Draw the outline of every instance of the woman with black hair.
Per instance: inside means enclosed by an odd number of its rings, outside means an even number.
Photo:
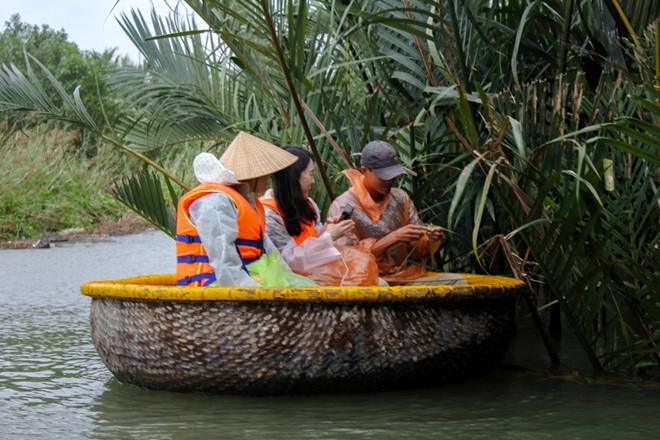
[[[266,227],[268,235],[281,252],[288,246],[293,246],[292,240],[298,246],[311,237],[333,241],[349,232],[353,226],[353,220],[345,220],[338,223],[330,223],[324,227],[320,220],[320,212],[318,206],[309,196],[315,182],[315,166],[312,154],[301,147],[290,145],[284,145],[284,150],[298,157],[297,161],[292,165],[272,175],[272,188],[267,191],[261,201],[266,208]]]
[[[309,196],[315,181],[314,177],[315,167],[312,154],[299,146],[285,145],[282,149],[298,157],[298,160],[288,167],[271,175],[272,186],[259,201],[265,206],[266,226],[266,233],[275,246],[280,250],[282,258],[294,272],[300,273],[322,284],[351,284],[377,283],[377,271],[375,261],[371,261],[370,253],[361,251],[354,247],[350,249],[335,247],[334,241],[352,232],[355,223],[350,219],[344,220],[330,219],[326,225],[322,225],[319,207]],[[366,268],[353,267],[353,264],[360,264]]]

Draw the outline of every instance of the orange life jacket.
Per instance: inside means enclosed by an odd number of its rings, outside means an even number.
[[[309,237],[317,237],[317,233],[315,228],[313,222],[308,222],[306,223],[302,223],[301,227],[302,227],[301,233],[292,237],[298,246],[303,242]],[[260,200],[263,206],[267,207],[278,213],[278,215],[284,219],[283,213],[281,211],[278,205],[276,200],[273,198],[266,198],[262,197]]]
[[[238,237],[235,242],[237,252],[242,262],[243,270],[247,271],[246,265],[258,259],[263,254],[263,233],[265,226],[264,209],[260,202],[256,200],[257,210],[236,190],[228,186],[207,182],[199,185],[185,194],[179,199],[177,209],[176,236],[177,268],[176,272],[177,286],[206,286],[216,280],[215,272],[210,264],[208,255],[201,241],[196,227],[190,218],[189,209],[192,203],[204,195],[221,192],[229,196],[237,208]]]

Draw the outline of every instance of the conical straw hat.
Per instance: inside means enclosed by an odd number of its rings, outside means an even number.
[[[220,162],[228,169],[234,172],[237,180],[242,181],[248,180],[263,176],[269,175],[285,168],[291,165],[298,160],[297,156],[289,153],[282,149],[252,135],[241,131],[234,139],[220,158]]]

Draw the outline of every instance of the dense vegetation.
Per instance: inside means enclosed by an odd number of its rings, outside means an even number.
[[[114,195],[171,234],[176,197],[191,182],[189,164],[164,166],[162,156],[174,148],[205,149],[220,153],[240,128],[276,142],[306,144],[318,158],[322,183],[314,196],[323,208],[347,185],[339,173],[369,139],[386,139],[399,150],[403,162],[419,175],[404,182],[427,221],[448,226],[451,235],[435,259],[440,270],[507,273],[525,280],[532,293],[527,299],[533,310],[559,308],[596,371],[650,372],[660,368],[660,166],[660,4],[655,1],[464,1],[388,0],[370,1],[186,0],[204,27],[199,30],[188,16],[153,17],[149,26],[141,14],[122,17],[125,28],[145,57],[145,67],[117,69],[106,80],[124,109],[118,122],[101,126],[81,102],[63,88],[58,95],[61,105],[46,96],[36,75],[5,68],[0,77],[0,109],[73,122],[150,166],[116,182]]]
[[[4,170],[0,178],[0,240],[13,240],[36,237],[71,228],[90,228],[104,217],[119,217],[123,212],[122,205],[111,197],[102,193],[102,189],[110,185],[111,180],[116,173],[117,155],[110,151],[88,158],[75,154],[68,150],[76,141],[77,131],[66,131],[55,127],[37,126],[8,136],[4,139],[0,157]],[[107,160],[114,157],[114,163]]]
[[[109,91],[106,75],[119,66],[132,66],[128,58],[115,55],[115,50],[107,50],[102,53],[81,51],[75,43],[68,40],[68,36],[64,30],[55,30],[46,25],[37,26],[21,22],[19,14],[14,14],[4,25],[4,29],[0,35],[0,63],[8,67],[13,64],[22,70],[26,68],[26,54],[43,64],[58,81],[64,90],[70,94],[77,89],[92,118],[101,124],[114,123],[118,116],[118,102]],[[62,102],[57,92],[46,79],[46,71],[35,67],[34,74],[45,89],[47,94],[56,106],[61,106]],[[7,122],[16,123],[22,114],[10,114]],[[22,123],[29,126],[35,124],[31,119]],[[80,132],[79,143],[83,141],[84,133]]]
[[[38,118],[28,113],[1,111],[0,116],[0,160],[4,167],[0,177],[0,241],[36,237],[68,228],[88,228],[104,217],[118,217],[124,210],[121,204],[103,192],[123,167],[122,159],[93,133],[80,130],[66,121],[55,122]],[[113,51],[98,53],[81,51],[68,37],[64,30],[55,30],[46,25],[38,26],[21,22],[19,15],[13,15],[5,24],[0,36],[0,63],[7,69],[15,68],[26,70],[26,53],[38,60],[58,79],[61,86],[68,94],[79,89],[81,99],[86,103],[92,117],[101,124],[110,123],[117,119],[117,102],[107,88],[106,75],[113,69],[121,65],[130,65],[128,60],[115,56]],[[54,106],[63,106],[58,92],[47,79],[46,71],[37,67],[34,72]]]

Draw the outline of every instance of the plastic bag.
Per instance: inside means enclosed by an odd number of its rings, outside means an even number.
[[[250,276],[264,287],[308,286],[316,286],[317,284],[310,279],[295,273],[285,267],[278,251],[274,251],[268,254],[264,254],[256,261],[247,266]]]
[[[325,265],[341,258],[341,254],[335,247],[330,236],[327,232],[320,237],[310,237],[300,244],[296,244],[293,240],[283,249],[281,253],[282,257],[293,271],[297,273],[311,273],[319,266]]]
[[[359,246],[336,245],[335,247],[342,257],[317,267],[310,271],[306,271],[302,270],[297,272],[322,285],[333,286],[378,286],[378,267],[376,259],[369,250]]]

